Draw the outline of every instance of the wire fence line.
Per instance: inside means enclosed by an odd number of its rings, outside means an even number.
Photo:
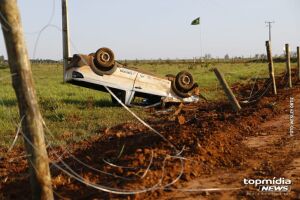
[[[110,193],[117,194],[129,195],[142,193],[149,192],[156,190],[160,190],[165,189],[181,191],[189,192],[218,191],[231,191],[240,189],[242,188],[178,188],[176,189],[168,188],[173,185],[180,180],[181,175],[182,177],[184,166],[184,159],[181,157],[175,156],[171,156],[169,155],[164,158],[162,166],[163,171],[161,177],[156,184],[155,184],[151,187],[142,189],[132,190],[121,189],[109,187],[103,185],[95,184],[97,183],[92,183],[77,173],[66,163],[62,160],[59,161],[62,163],[65,168],[62,167],[55,162],[50,161],[52,165],[70,177],[88,186],[101,191]],[[162,184],[165,173],[165,166],[168,159],[179,159],[181,162],[181,168],[180,172],[175,179],[173,179],[170,183],[164,184]],[[31,145],[35,148],[27,137],[27,136],[23,134],[24,139]]]

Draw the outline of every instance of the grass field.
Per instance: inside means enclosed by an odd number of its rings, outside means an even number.
[[[81,140],[88,137],[93,134],[99,134],[101,129],[105,127],[110,127],[121,123],[135,121],[128,112],[119,107],[114,107],[111,103],[109,94],[62,83],[62,67],[59,65],[32,65],[33,73],[38,97],[43,116],[48,127],[56,138],[55,144],[62,145],[69,142]],[[268,68],[266,63],[219,64],[204,67],[200,65],[180,64],[173,63],[167,64],[159,64],[153,63],[151,64],[141,64],[138,68],[163,76],[167,74],[175,74],[182,70],[189,70],[193,75],[196,81],[199,85],[203,95],[211,101],[224,98],[223,92],[221,91],[211,67],[219,67],[224,74],[229,84],[240,82],[249,82],[251,78],[260,77],[268,77]],[[9,69],[4,67],[0,67],[0,136],[2,139],[0,143],[0,147],[8,147],[12,142],[18,126],[19,120],[17,104],[14,92],[11,83]],[[275,63],[276,74],[282,73],[285,68],[285,63]],[[142,118],[147,119],[147,112],[141,108],[132,108]]]

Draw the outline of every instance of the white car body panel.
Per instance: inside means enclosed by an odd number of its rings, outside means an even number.
[[[74,81],[87,83],[101,86],[105,86],[116,89],[121,90],[126,92],[125,99],[125,104],[130,105],[133,99],[136,92],[152,95],[154,95],[162,97],[162,100],[166,102],[197,102],[200,98],[197,96],[192,96],[187,98],[183,98],[179,97],[172,91],[171,86],[171,81],[166,79],[157,77],[144,73],[134,70],[122,67],[118,67],[111,75],[99,75],[94,72],[89,65],[84,65],[79,67],[72,67],[66,70],[66,74],[67,82],[72,82]],[[77,72],[83,75],[83,78],[79,78],[73,77],[73,72]]]

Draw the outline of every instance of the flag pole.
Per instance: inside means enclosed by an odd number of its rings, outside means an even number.
[[[202,30],[200,25],[199,24],[200,30],[200,64],[202,61],[203,53],[202,50],[203,52],[202,47]]]
[[[202,55],[203,57],[202,52],[202,38],[201,34],[202,36],[201,31],[201,26],[200,29],[200,59],[199,59],[201,63]],[[191,25],[200,25],[200,17],[199,17],[195,19],[191,22]]]

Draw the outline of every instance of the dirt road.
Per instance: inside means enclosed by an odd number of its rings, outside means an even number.
[[[268,121],[261,123],[257,129],[251,131],[251,136],[243,138],[242,144],[251,149],[252,154],[245,161],[245,167],[242,169],[228,169],[216,170],[211,174],[191,181],[181,186],[184,188],[241,188],[241,189],[229,191],[207,192],[183,192],[177,191],[170,194],[165,199],[241,199],[245,198],[254,199],[300,199],[300,124],[300,95],[299,92],[296,96],[291,96],[294,100],[294,132],[291,136],[290,129],[290,99],[287,99],[284,112],[281,114]],[[280,177],[292,180],[291,192],[285,193],[266,193],[257,191],[254,187],[246,187],[243,182],[243,178],[266,178],[269,177]]]

